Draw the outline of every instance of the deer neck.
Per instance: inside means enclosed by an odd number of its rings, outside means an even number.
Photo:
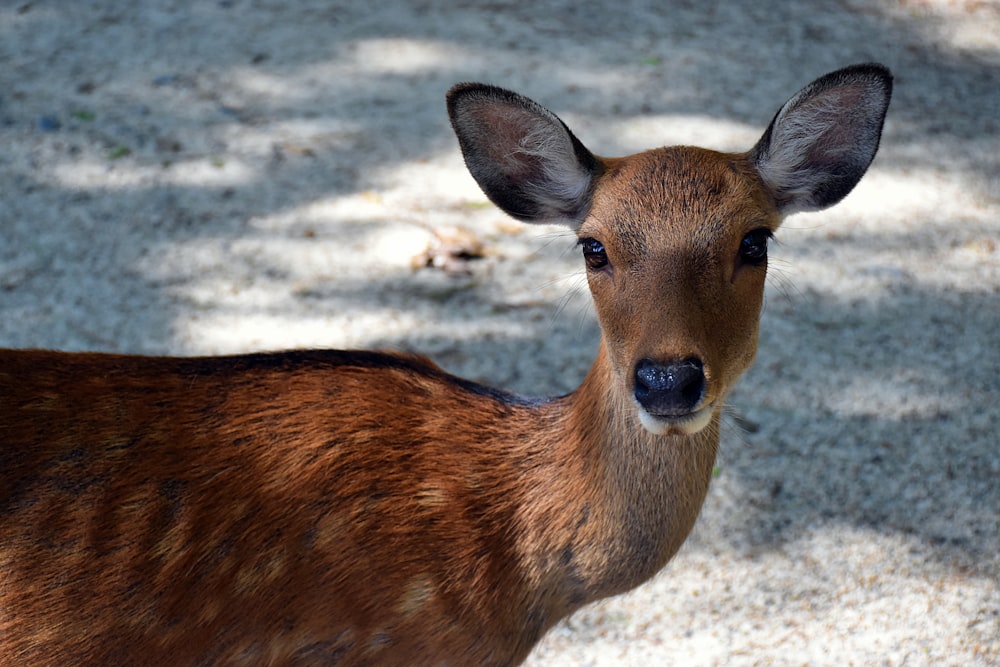
[[[693,526],[707,492],[718,447],[718,413],[707,428],[693,436],[657,436],[642,428],[627,389],[612,371],[603,339],[599,353],[590,373],[577,391],[553,404],[560,424],[558,441],[548,443],[550,465],[537,468],[544,479],[534,479],[528,524],[536,539],[527,541],[541,547],[534,562],[538,576],[552,579],[552,590],[561,592],[558,604],[572,610],[587,602],[628,590],[655,574],[675,554]]]

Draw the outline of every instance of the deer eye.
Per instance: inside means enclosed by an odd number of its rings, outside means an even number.
[[[592,238],[584,238],[579,241],[587,268],[593,270],[598,270],[608,266],[608,259],[606,251],[602,243]]]
[[[773,238],[773,233],[768,229],[764,228],[760,228],[750,232],[744,236],[741,242],[739,252],[739,256],[742,263],[752,265],[761,265],[766,262],[767,258],[768,244],[769,240]]]

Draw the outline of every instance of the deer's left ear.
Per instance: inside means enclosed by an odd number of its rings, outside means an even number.
[[[852,190],[866,171],[877,151],[892,90],[892,76],[888,69],[879,64],[865,64],[848,67],[825,75],[804,88],[780,108],[768,129],[749,155],[759,174],[772,193],[781,214],[822,209],[837,203]]]
[[[590,206],[593,180],[601,164],[576,138],[559,118],[533,101],[516,93],[484,84],[467,83],[456,85],[447,94],[448,111],[469,171],[489,198],[511,216],[527,222],[561,222],[576,226],[585,218]]]

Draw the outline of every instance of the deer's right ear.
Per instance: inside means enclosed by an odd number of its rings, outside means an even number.
[[[468,169],[489,199],[510,215],[525,222],[560,222],[578,225],[588,213],[593,182],[600,169],[600,161],[582,145],[557,116],[531,100],[508,90],[482,84],[468,83],[454,86],[447,94],[448,112]]]

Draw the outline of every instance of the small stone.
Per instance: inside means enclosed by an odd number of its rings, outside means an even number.
[[[45,115],[39,118],[37,124],[38,129],[44,132],[54,132],[61,129],[61,123],[55,116]]]

